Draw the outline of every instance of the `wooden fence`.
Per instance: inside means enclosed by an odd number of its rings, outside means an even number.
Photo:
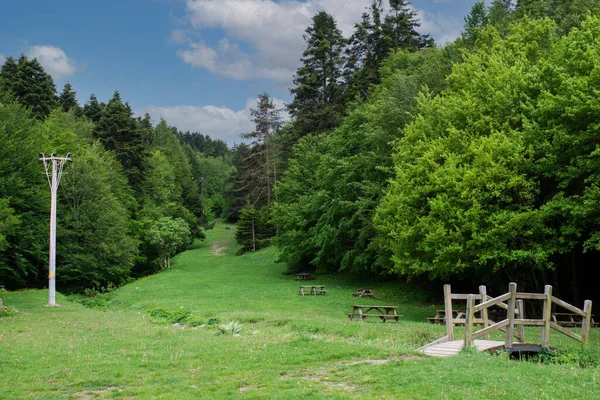
[[[546,284],[544,293],[531,293],[517,292],[517,283],[510,283],[508,292],[494,298],[488,296],[485,286],[479,286],[479,294],[452,294],[450,285],[444,285],[446,336],[431,344],[441,343],[455,340],[454,333],[454,325],[465,324],[464,346],[471,346],[474,340],[480,337],[487,340],[491,332],[498,330],[505,332],[505,348],[510,349],[513,344],[513,337],[517,338],[518,342],[525,343],[524,326],[538,326],[542,327],[541,347],[549,348],[550,332],[552,328],[571,338],[587,344],[592,320],[592,303],[589,299],[585,301],[582,310],[552,295],[552,286]],[[561,326],[552,320],[552,305],[561,307],[581,317],[581,334],[576,333]],[[525,318],[523,300],[537,300],[543,302],[542,319]],[[453,300],[466,300],[466,310],[464,318],[453,318]],[[489,316],[490,312],[489,308],[495,306],[506,310],[506,318],[495,322]],[[474,332],[474,325],[482,326]]]

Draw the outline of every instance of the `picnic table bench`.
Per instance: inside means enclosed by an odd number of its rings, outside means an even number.
[[[296,276],[296,280],[302,280],[300,281],[308,280],[312,280],[314,279],[314,275],[311,273],[303,272],[305,273],[297,273]]]
[[[558,325],[565,327],[577,327],[582,325],[582,318],[580,315],[573,313],[551,313],[551,320]],[[594,321],[594,315],[592,315],[591,321],[590,325],[593,327],[597,327],[599,323]]]
[[[0,285],[0,291],[4,291],[5,289],[5,285]]]
[[[427,320],[431,323],[436,324],[434,323],[444,324],[445,322],[445,310],[441,309],[443,310],[436,310],[436,316],[432,318],[427,318]],[[452,310],[453,315],[453,319],[463,318],[464,316],[465,311],[461,310]]]
[[[373,289],[369,288],[359,288],[356,293],[353,294],[354,297],[361,297],[365,296],[376,297],[374,292]]]
[[[400,315],[397,314],[397,306],[388,306],[366,305],[353,305],[353,310],[351,314],[347,314],[350,320],[357,318],[362,321],[368,317],[379,317],[385,323],[389,319],[393,319],[399,322]]]
[[[312,295],[325,294],[326,294],[325,286],[323,285],[301,285],[299,289],[299,294],[303,296],[307,293]]]

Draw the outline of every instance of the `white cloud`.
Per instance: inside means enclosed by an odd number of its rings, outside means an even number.
[[[205,41],[193,42],[186,37],[188,45],[187,49],[179,49],[178,54],[182,61],[196,68],[204,68],[217,75],[240,80],[258,78],[267,78],[289,85],[299,65],[299,61],[305,45],[303,35],[317,11],[324,10],[333,16],[345,37],[351,36],[354,26],[371,2],[364,0],[206,0],[186,0],[187,19],[192,30],[215,29],[223,29],[227,36],[215,47],[210,47]],[[460,32],[461,22],[443,15],[427,13],[415,8],[421,21],[420,32],[429,33],[441,43],[453,40]],[[184,43],[185,39],[181,31],[173,31],[170,41]],[[240,42],[250,49],[245,51],[239,47]]]
[[[0,53],[0,64],[4,64],[4,63],[6,59],[7,58],[3,55],[5,54]]]
[[[78,68],[77,67],[74,60],[68,57],[66,53],[61,49],[57,47],[44,45],[45,46],[32,46],[27,49],[26,54],[29,58],[36,58],[44,68],[46,72],[52,76],[54,80],[59,80],[64,77],[72,75],[76,73]]]
[[[237,111],[224,107],[218,107],[210,105],[206,106],[183,106],[165,107],[149,106],[136,111],[136,115],[143,115],[148,112],[153,122],[158,122],[161,118],[166,120],[169,125],[175,126],[182,131],[199,132],[203,134],[208,134],[211,138],[224,140],[230,145],[241,142],[240,134],[250,132],[254,129],[254,125],[251,119],[250,110],[256,107],[257,103],[257,98],[252,98],[247,100],[244,109]],[[284,102],[279,99],[273,99],[276,106],[280,108],[284,106]],[[286,113],[281,113],[282,117],[287,120],[289,118]]]

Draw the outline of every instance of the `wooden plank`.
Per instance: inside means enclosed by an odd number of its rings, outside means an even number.
[[[508,309],[507,312],[507,316],[508,324],[506,328],[505,347],[508,349],[512,348],[514,329],[515,310],[516,302],[516,298],[517,284],[512,281],[509,285],[509,291],[510,297],[507,302]]]
[[[584,308],[583,310],[585,314],[585,316],[583,320],[581,338],[582,336],[582,341],[584,344],[588,344],[589,334],[592,319],[591,317],[592,305],[592,301],[589,300],[585,300],[584,304]]]
[[[472,334],[473,338],[488,334],[496,330],[506,327],[508,324],[508,319],[504,319],[504,320],[477,331]]]
[[[553,303],[558,305],[570,311],[571,312],[576,314],[582,317],[585,317],[585,313],[580,309],[568,303],[553,296],[552,295],[551,299]]]
[[[582,341],[582,337],[557,324],[553,322],[550,322],[550,326],[561,333],[574,339],[580,341]]]
[[[467,297],[471,294],[451,294],[451,299],[454,300],[467,300]],[[479,295],[472,295],[475,296],[475,300],[481,300],[481,296]]]
[[[477,312],[484,308],[487,308],[492,306],[497,305],[502,302],[511,298],[511,294],[510,292],[503,295],[497,297],[490,300],[488,300],[479,304],[475,307],[475,311]]]
[[[483,321],[483,329],[487,328],[490,324],[489,325],[488,312],[488,308],[486,307],[481,310],[481,314],[480,316]],[[485,285],[481,285],[480,287],[479,285],[479,294],[481,295],[482,299],[487,299],[487,290]],[[483,339],[485,340],[489,340],[489,333],[488,335],[487,333],[483,335]]]
[[[552,294],[552,285],[546,285],[544,291],[546,298],[543,303],[543,309],[542,316],[544,323],[542,330],[542,336],[541,345],[544,349],[549,347],[550,334],[551,322]]]
[[[518,299],[520,300],[516,300],[516,307],[518,311],[518,315],[520,316],[522,321],[525,321],[524,316],[524,307],[523,300]],[[525,343],[524,339],[525,335],[524,324],[519,324],[518,327],[518,336],[517,334],[520,343]]]
[[[517,299],[523,299],[540,300],[544,300],[546,297],[546,295],[542,293],[531,293],[517,292],[516,295]]]
[[[465,347],[469,347],[472,345],[473,335],[472,337],[473,329],[473,321],[475,309],[475,300],[474,295],[469,295],[467,301],[467,306],[465,326],[464,343]]]
[[[545,326],[545,321],[542,319],[515,319],[514,322],[515,325],[524,326]]]
[[[451,285],[445,284],[443,288],[444,290],[444,298],[445,312],[448,317],[453,315],[452,304],[452,300]],[[454,325],[452,317],[446,319],[446,336],[450,342],[454,340]]]

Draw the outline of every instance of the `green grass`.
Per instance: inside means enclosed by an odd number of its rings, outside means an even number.
[[[327,296],[297,296],[299,283],[283,273],[285,266],[275,263],[275,250],[271,248],[252,254],[237,257],[231,231],[218,224],[208,235],[208,239],[173,260],[174,269],[140,280],[102,297],[95,303],[100,309],[86,308],[59,295],[57,308],[46,308],[47,291],[0,292],[3,303],[19,313],[0,317],[0,399],[67,399],[134,398],[179,399],[210,398],[256,398],[267,399],[313,398],[444,399],[519,398],[592,399],[600,397],[600,367],[581,368],[571,361],[561,365],[511,361],[507,357],[468,353],[445,359],[423,357],[413,351],[421,345],[444,335],[444,327],[427,323],[425,317],[432,316],[437,306],[413,302],[418,291],[405,285],[369,281],[378,299],[354,299],[351,294],[366,283],[342,277],[320,275],[313,283],[326,284]],[[399,306],[400,323],[350,322],[346,316],[357,302]],[[198,323],[219,319],[221,324],[192,327],[184,321],[180,326],[172,326],[167,317],[175,314],[188,316]],[[242,325],[241,337],[220,334],[219,325],[238,320]],[[576,350],[576,342],[553,332],[552,346]],[[589,353],[600,351],[600,329],[593,329]],[[531,328],[526,334],[531,338],[539,338],[539,331]]]

